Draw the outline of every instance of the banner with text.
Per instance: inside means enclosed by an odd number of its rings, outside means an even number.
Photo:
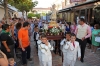
[[[70,0],[70,3],[77,2],[82,2],[87,0]]]

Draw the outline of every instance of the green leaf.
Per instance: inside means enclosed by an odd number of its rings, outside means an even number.
[[[9,4],[13,6],[19,10],[19,11],[23,12],[24,11],[28,12],[34,8],[32,7],[35,7],[38,3],[38,1],[31,2],[33,1],[31,0],[9,0]]]

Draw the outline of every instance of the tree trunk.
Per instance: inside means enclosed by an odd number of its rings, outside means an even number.
[[[26,12],[26,20],[27,18],[27,10]]]
[[[23,10],[22,14],[23,20],[24,18],[24,12]]]
[[[7,3],[8,5],[8,0],[4,0],[4,4],[5,16],[5,22],[8,23],[9,21],[8,14],[8,10]]]

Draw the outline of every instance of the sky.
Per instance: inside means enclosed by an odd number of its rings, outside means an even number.
[[[35,7],[42,7],[45,8],[53,6],[52,5],[55,0],[37,0],[36,1],[38,1],[38,5]],[[35,0],[32,0],[34,1],[35,1]]]

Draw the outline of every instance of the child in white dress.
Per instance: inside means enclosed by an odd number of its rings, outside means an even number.
[[[78,52],[78,58],[80,61],[81,55],[80,49],[79,42],[75,41],[76,39],[76,38],[75,34],[71,34],[71,38],[70,42],[66,42],[64,47],[67,51],[66,56],[67,57],[63,59],[66,59],[66,65],[62,65],[65,66],[74,66],[76,61],[77,55]]]
[[[41,57],[42,59],[41,54],[41,49],[40,44],[42,43],[41,39],[41,35],[39,35],[39,40],[37,41],[38,47],[38,52],[39,62],[40,66],[42,66],[42,64]]]
[[[64,48],[66,44],[66,43],[70,41],[71,33],[72,32],[66,32],[65,36],[66,38],[61,41],[60,46],[61,44],[61,48],[63,55],[63,66],[66,66],[66,59],[67,61],[66,57],[67,53],[67,49]]]
[[[44,34],[42,37],[41,35],[41,39],[42,43],[39,45],[41,52],[41,56],[42,66],[52,66],[52,55],[50,50],[53,50],[53,48],[48,41],[46,36]]]

